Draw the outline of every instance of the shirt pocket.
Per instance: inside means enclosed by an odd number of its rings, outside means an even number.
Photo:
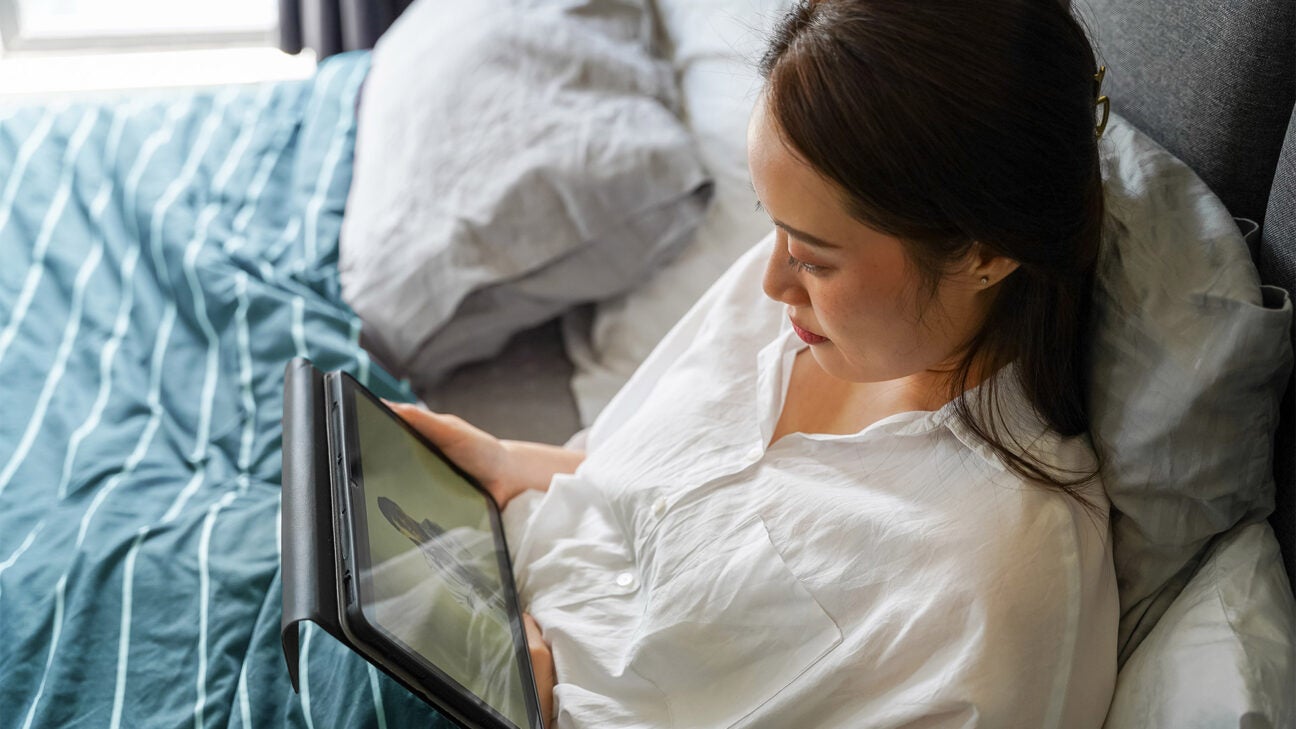
[[[658,687],[665,696],[675,727],[732,727],[783,690],[842,640],[841,631],[800,581],[791,573],[772,542],[762,520],[756,515],[688,559],[677,570],[651,578],[645,611],[628,657],[629,668]]]

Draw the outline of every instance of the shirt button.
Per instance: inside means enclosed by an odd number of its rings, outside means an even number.
[[[755,447],[747,452],[747,459],[754,461],[759,460],[763,456],[764,450],[759,447]]]
[[[663,516],[667,509],[668,504],[665,497],[660,497],[653,502],[652,507],[652,513],[654,517],[659,518]]]
[[[621,588],[628,589],[632,588],[636,583],[636,576],[631,572],[626,571],[618,574],[615,579],[616,585]]]

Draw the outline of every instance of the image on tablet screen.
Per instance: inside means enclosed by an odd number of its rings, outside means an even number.
[[[365,398],[357,395],[355,401],[371,568],[367,573],[371,593],[363,596],[361,608],[368,620],[424,658],[519,727],[527,726],[521,675],[507,613],[496,544],[491,531],[486,497]]]

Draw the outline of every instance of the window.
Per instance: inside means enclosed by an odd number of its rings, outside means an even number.
[[[306,77],[314,71],[314,54],[307,52],[291,56],[277,50],[278,0],[0,0],[0,107],[53,101],[75,95],[114,95],[135,90],[200,87]]]
[[[133,50],[184,47],[248,45],[274,45],[277,26],[277,0],[0,0],[0,39],[6,52],[36,50],[72,51],[106,49]]]

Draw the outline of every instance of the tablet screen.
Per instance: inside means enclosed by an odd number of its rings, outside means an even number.
[[[529,726],[519,663],[501,571],[503,542],[494,536],[487,497],[364,396],[357,393],[353,399],[359,447],[367,558],[360,562],[360,607],[367,621],[411,650],[520,728]]]

